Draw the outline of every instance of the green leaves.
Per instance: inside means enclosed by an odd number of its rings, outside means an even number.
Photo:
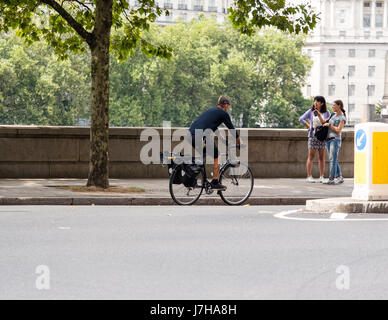
[[[169,59],[151,59],[149,54],[144,55],[140,47],[134,51],[130,60],[126,60],[121,63],[112,62],[111,71],[111,113],[110,117],[112,125],[161,126],[164,120],[171,121],[173,126],[188,126],[204,110],[214,105],[219,95],[228,95],[232,102],[232,115],[238,125],[242,114],[242,124],[245,128],[263,125],[285,127],[297,126],[300,113],[311,103],[304,100],[300,90],[310,63],[308,59],[302,55],[301,48],[304,40],[303,36],[293,36],[273,30],[267,30],[261,33],[254,32],[251,37],[241,34],[229,24],[220,27],[214,20],[202,18],[188,23],[180,23],[166,27],[151,26],[150,31],[142,37],[151,43],[164,43],[175,50]]]
[[[53,52],[43,41],[35,43],[28,47],[24,45],[20,39],[14,35],[2,37],[0,41],[0,123],[5,124],[65,125],[75,125],[78,119],[89,117],[90,101],[90,78],[89,66],[90,60],[87,55],[71,55],[68,60],[59,62]]]
[[[265,26],[272,26],[277,28],[282,31],[299,34],[300,32],[307,33],[315,27],[318,19],[318,14],[314,13],[310,5],[289,5],[283,0],[252,0],[248,1],[244,0],[235,0],[232,7],[229,10],[229,17],[235,27],[244,34],[251,35],[255,32],[255,28],[261,28]]]
[[[23,38],[28,45],[43,38],[50,45],[61,60],[68,58],[70,53],[85,52],[87,45],[92,40],[95,23],[95,0],[62,1],[46,0],[35,1],[29,0],[5,0],[0,3],[0,31],[8,32],[11,28],[17,30],[17,35]],[[122,61],[132,54],[137,46],[141,45],[145,54],[169,58],[172,53],[172,49],[163,45],[149,43],[142,38],[143,32],[149,30],[151,22],[155,21],[158,16],[169,11],[156,6],[154,0],[139,0],[140,6],[135,8],[126,0],[114,0],[112,10],[113,32],[110,51]]]

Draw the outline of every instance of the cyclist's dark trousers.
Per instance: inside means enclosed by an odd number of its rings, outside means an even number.
[[[190,134],[189,133],[189,137],[190,135],[192,136],[188,138],[191,139],[191,143],[194,149],[197,150],[201,155],[201,148],[203,151],[203,156],[205,160],[206,152],[206,137],[203,137],[201,140],[200,139],[196,145],[195,136],[196,135]],[[216,159],[218,158],[219,154],[217,145],[214,142],[213,154],[213,158]],[[205,142],[205,146],[204,146],[203,142]]]

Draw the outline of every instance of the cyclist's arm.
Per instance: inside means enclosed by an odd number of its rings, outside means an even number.
[[[223,122],[229,130],[235,130],[236,134],[236,143],[238,144],[242,144],[242,142],[240,138],[239,134],[233,125],[230,118],[229,114],[226,114]]]

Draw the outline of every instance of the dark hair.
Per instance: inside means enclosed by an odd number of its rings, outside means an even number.
[[[344,109],[344,106],[342,100],[335,100],[334,103],[339,106],[345,117],[346,117],[346,113]]]
[[[230,105],[229,99],[225,98],[227,97],[222,96],[221,95],[218,99],[217,105],[223,106],[228,105]]]
[[[321,109],[320,111],[321,113],[325,113],[327,110],[326,101],[324,97],[322,96],[316,96],[315,98],[314,96],[314,101],[317,101],[322,103]],[[311,109],[312,110],[314,110],[314,104]]]

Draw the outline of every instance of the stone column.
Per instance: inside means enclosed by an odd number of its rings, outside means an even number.
[[[386,51],[385,64],[385,73],[384,92],[382,102],[382,115],[385,119],[385,122],[388,122],[388,51]]]
[[[351,3],[350,17],[351,21],[350,22],[350,26],[351,26],[353,30],[357,27],[356,23],[356,19],[355,4],[355,0],[352,0]]]
[[[360,27],[362,30],[363,26],[363,1],[361,0],[359,1],[360,17]]]
[[[376,8],[376,0],[372,0],[371,6],[372,4],[371,13],[371,28],[372,30],[375,29],[375,24]]]
[[[333,28],[334,28],[335,24],[334,26],[335,18],[335,0],[331,0],[330,5],[330,27]]]
[[[384,1],[383,6],[384,6],[383,9],[384,9],[383,16],[383,28],[387,28],[387,23],[388,25],[387,20],[388,18],[387,13],[388,5],[388,1]]]

